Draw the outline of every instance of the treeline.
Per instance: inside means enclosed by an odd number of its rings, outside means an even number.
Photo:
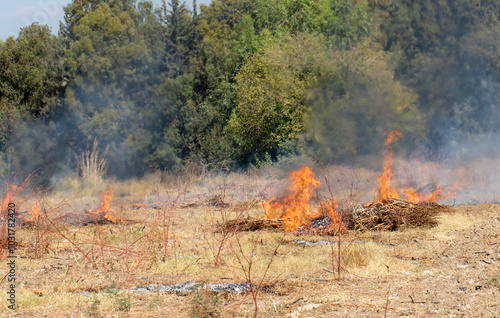
[[[176,169],[188,161],[199,161],[214,165],[255,165],[306,152],[326,161],[348,161],[359,155],[377,154],[383,149],[381,135],[396,127],[404,133],[407,152],[424,153],[431,159],[449,155],[452,146],[479,135],[491,141],[500,128],[500,20],[500,2],[493,0],[383,0],[214,0],[209,6],[201,5],[200,13],[194,0],[192,13],[183,2],[172,0],[155,9],[151,1],[117,0],[75,0],[65,8],[64,22],[55,36],[47,26],[34,24],[21,30],[17,38],[11,37],[0,43],[0,174],[15,171],[31,172],[38,169],[46,179],[75,169],[79,156],[97,140],[108,163],[108,174],[121,177],[136,177],[154,169]]]

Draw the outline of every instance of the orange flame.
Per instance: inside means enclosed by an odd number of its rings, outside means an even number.
[[[292,184],[289,195],[277,200],[272,200],[264,204],[264,208],[266,211],[266,218],[284,218],[283,224],[286,231],[292,231],[304,224],[309,224],[314,217],[309,206],[309,202],[313,192],[320,184],[319,180],[316,179],[313,172],[304,164],[299,170],[291,173],[289,180]]]
[[[330,218],[332,221],[332,227],[336,225],[334,224],[340,225],[340,228],[343,230],[347,229],[346,228],[340,221],[339,223],[339,218],[337,212],[337,208],[338,210],[339,206],[338,202],[334,201],[329,201],[327,207],[327,213],[326,213]]]
[[[399,137],[403,136],[402,132],[398,130],[393,130],[384,134],[386,137],[385,144],[387,148],[387,153],[384,162],[383,172],[379,178],[378,176],[378,187],[375,192],[379,195],[377,201],[382,202],[382,200],[391,198],[395,199],[399,199],[400,197],[397,190],[394,185],[393,177],[394,175],[392,169],[392,158],[393,150],[390,144]],[[457,193],[452,191],[445,192],[442,187],[438,185],[435,191],[429,194],[421,193],[409,187],[405,187],[402,191],[406,200],[413,203],[433,202],[453,196]],[[461,190],[461,186],[456,186],[457,190]],[[366,204],[369,206],[372,202]]]
[[[456,194],[458,190],[461,190],[462,186],[456,186],[457,191],[452,191],[445,192],[443,188],[438,185],[435,191],[429,194],[419,193],[413,189],[405,187],[402,192],[406,195],[406,200],[415,203],[421,203],[423,202],[428,203],[433,202],[457,195]]]
[[[383,133],[386,137],[385,141],[385,145],[387,148],[387,153],[384,162],[383,172],[378,179],[378,184],[379,186],[377,190],[378,194],[378,200],[380,201],[384,199],[393,198],[398,199],[399,195],[396,189],[393,185],[392,157],[393,150],[390,144],[399,137],[403,136],[402,132],[398,130],[393,130],[387,133]]]
[[[11,203],[16,196],[18,190],[17,186],[13,185],[9,185],[7,188],[5,195],[2,201],[2,203],[0,207],[1,211],[0,212],[2,215],[5,214],[7,214],[8,208],[8,204]]]
[[[110,202],[113,198],[114,194],[112,187],[110,185],[109,189],[101,193],[101,204],[99,207],[92,210],[91,213],[96,214],[103,212],[105,212],[104,218],[105,218],[114,223],[118,223],[118,219],[113,216],[110,211]]]
[[[42,214],[40,210],[40,204],[37,202],[31,209],[29,213],[30,216],[31,217],[24,222],[35,222]]]
[[[267,219],[278,218],[283,218],[283,225],[286,231],[292,231],[303,225],[309,225],[312,219],[320,215],[316,212],[312,213],[313,208],[309,204],[313,191],[321,185],[320,181],[315,178],[315,174],[304,164],[298,171],[291,172],[289,180],[291,186],[289,189],[290,194],[286,196],[276,199],[272,199],[264,204]],[[330,206],[328,212],[329,216],[333,222],[338,222],[337,214],[334,206]]]

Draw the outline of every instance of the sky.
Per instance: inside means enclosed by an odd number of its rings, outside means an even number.
[[[72,1],[70,0],[20,0],[18,1],[1,1],[0,8],[0,39],[5,40],[8,36],[12,36],[16,37],[19,33],[21,27],[29,26],[36,21],[42,24],[47,24],[55,35],[59,29],[59,21],[62,21],[64,15],[63,8]],[[209,4],[212,0],[197,0],[197,4]],[[161,5],[161,0],[152,0],[156,7]],[[191,8],[192,6],[192,0],[187,0],[186,5]]]

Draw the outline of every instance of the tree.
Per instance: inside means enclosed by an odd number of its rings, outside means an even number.
[[[108,159],[111,163],[109,173],[120,176],[141,175],[153,165],[152,158],[158,158],[155,152],[165,140],[163,130],[172,121],[175,111],[168,99],[172,92],[164,91],[166,72],[163,67],[165,54],[161,44],[164,28],[151,11],[151,5],[141,1],[139,13],[123,5],[113,6],[106,4],[98,5],[84,15],[72,28],[73,40],[70,44],[65,56],[65,65],[71,79],[65,100],[67,112],[71,113],[78,128],[74,137],[77,152],[97,137],[103,147],[109,146]],[[173,160],[175,153],[168,155],[164,162]],[[162,163],[154,159],[154,165]],[[143,23],[134,19],[143,19]],[[153,32],[161,36],[149,33]]]
[[[194,28],[192,17],[184,2],[180,4],[179,0],[173,0],[167,5],[165,0],[162,0],[161,20],[165,26],[165,33],[164,37],[165,45],[166,59],[164,63],[164,66],[167,71],[166,75],[170,78],[174,78],[184,73],[189,65],[189,61],[191,50],[194,46],[193,40]]]
[[[438,151],[450,144],[458,144],[465,138],[481,133],[490,134],[498,129],[498,121],[492,122],[498,102],[494,88],[500,83],[500,74],[498,70],[500,42],[498,35],[500,31],[500,23],[498,19],[499,2],[488,0],[433,1],[427,0],[410,1],[406,0],[394,0],[380,5],[385,18],[381,22],[381,33],[379,37],[386,51],[390,52],[395,63],[395,74],[400,80],[419,94],[419,109],[428,116],[428,144],[431,149],[425,149],[429,152]],[[495,127],[491,130],[476,129],[471,127]]]
[[[52,35],[49,27],[35,23],[27,27],[22,28],[17,39],[10,37],[0,48],[0,83],[0,100],[6,100],[20,110],[22,115],[28,117],[44,117],[58,105],[58,94],[62,77],[62,69],[60,61],[62,50],[58,40]]]
[[[306,122],[307,131],[304,137],[308,147],[308,151],[313,153],[322,160],[350,161],[356,155],[364,155],[377,153],[383,148],[381,135],[385,132],[397,128],[403,131],[408,145],[412,145],[414,140],[423,136],[422,118],[417,107],[417,96],[413,91],[394,79],[394,75],[387,62],[387,56],[380,48],[374,47],[365,42],[348,51],[341,51],[333,52],[329,58],[337,63],[339,70],[319,79],[318,83],[309,92],[308,104],[310,108]]]
[[[240,148],[240,159],[251,160],[252,156],[261,159],[267,155],[274,159],[281,155],[292,153],[298,149],[290,144],[304,128],[303,116],[306,109],[305,101],[306,91],[321,73],[327,63],[324,57],[324,51],[317,39],[303,35],[298,38],[289,38],[285,41],[271,45],[261,54],[256,54],[242,67],[241,72],[236,75],[235,100],[236,105],[228,125],[228,132]]]

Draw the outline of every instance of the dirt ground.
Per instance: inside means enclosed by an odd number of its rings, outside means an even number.
[[[483,204],[475,206],[453,207],[452,214],[462,214],[474,220],[474,224],[470,224],[461,229],[438,228],[408,236],[395,234],[391,236],[390,243],[395,246],[408,246],[409,250],[426,250],[425,257],[416,257],[408,254],[400,261],[416,263],[418,267],[417,273],[404,273],[391,274],[381,277],[363,277],[351,275],[341,281],[318,283],[313,286],[291,287],[293,298],[302,299],[290,307],[291,317],[384,317],[466,317],[500,317],[500,205]],[[318,303],[317,299],[330,293],[342,295],[337,302],[323,303],[314,310],[300,310],[307,304]]]
[[[433,228],[416,228],[393,232],[376,232],[354,233],[345,238],[343,254],[355,249],[357,259],[346,265],[338,281],[334,272],[330,246],[298,246],[291,243],[296,238],[312,242],[331,239],[327,237],[294,235],[264,230],[259,233],[246,233],[234,237],[232,245],[223,246],[219,266],[215,257],[221,236],[213,234],[211,219],[221,215],[224,208],[213,202],[209,205],[189,204],[189,197],[172,209],[157,205],[149,199],[142,201],[122,195],[112,201],[112,210],[119,211],[122,216],[137,223],[79,227],[57,227],[52,224],[41,231],[23,228],[19,230],[18,239],[21,244],[18,253],[16,293],[18,308],[15,312],[8,308],[6,274],[2,281],[0,317],[188,317],[193,311],[196,294],[180,295],[165,293],[127,293],[128,288],[148,284],[167,284],[191,281],[207,281],[213,283],[245,283],[245,270],[238,272],[233,267],[238,251],[234,242],[241,243],[241,255],[262,255],[262,268],[256,269],[257,282],[265,286],[257,294],[258,317],[500,317],[500,205],[488,204],[457,206],[439,215],[439,225]],[[251,294],[222,293],[204,300],[206,305],[216,298],[212,315],[206,312],[191,317],[254,317],[255,303]],[[153,222],[154,216],[168,213],[175,215],[170,220],[168,261],[161,259],[165,227]],[[74,202],[52,205],[54,213],[73,212],[67,207],[79,205]],[[245,214],[262,215],[262,209],[257,203]],[[150,233],[144,244],[140,243],[146,233]],[[268,273],[264,270],[267,263],[271,265]],[[193,196],[191,202],[199,200],[200,196]],[[282,247],[274,250],[275,242]],[[131,206],[144,203],[151,206]],[[42,243],[43,255],[38,254]],[[1,267],[7,275],[9,269]]]

